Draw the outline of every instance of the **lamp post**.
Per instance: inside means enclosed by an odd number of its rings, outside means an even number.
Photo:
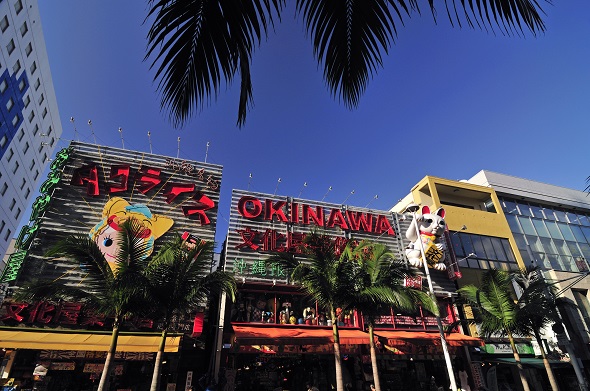
[[[437,324],[439,331],[441,340],[441,344],[448,374],[451,391],[457,391],[457,387],[455,377],[454,370],[448,348],[440,315],[437,310],[435,315]],[[438,311],[438,302],[435,295],[429,270],[426,259],[424,247],[422,240],[418,240],[423,264],[424,266],[424,271],[428,284],[429,293]],[[419,209],[419,205],[412,203],[406,207],[406,211],[412,213],[413,217],[412,223],[419,236],[420,232],[417,222],[416,213]]]

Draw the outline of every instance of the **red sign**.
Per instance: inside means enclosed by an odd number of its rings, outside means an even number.
[[[421,290],[422,288],[422,278],[421,276],[417,276],[415,277],[405,277],[404,280],[404,287],[417,289]]]

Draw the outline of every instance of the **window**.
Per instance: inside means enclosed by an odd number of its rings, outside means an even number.
[[[21,129],[18,136],[18,140],[19,142],[22,141],[22,140],[24,136],[24,129],[21,128]]]
[[[17,212],[15,214],[15,219],[17,219],[17,221],[20,217],[21,213],[21,209],[19,208],[17,208]]]
[[[4,237],[4,240],[7,241],[10,237],[12,233],[10,229],[8,229],[7,232]]]
[[[15,161],[15,164],[13,169],[12,171],[14,175],[18,170],[20,166],[20,163],[17,161]]]
[[[9,55],[15,50],[15,44],[13,39],[12,38],[6,47]]]
[[[16,204],[16,201],[13,197],[9,207],[9,208],[11,212],[14,208]]]
[[[52,126],[49,126],[47,133],[47,136],[51,135],[52,131]]]
[[[27,95],[23,101],[24,103],[24,107],[27,108],[30,103],[31,100],[29,96]]]
[[[26,46],[25,51],[27,57],[31,54],[32,50],[33,50],[32,45],[31,43],[30,43]]]
[[[44,145],[44,143],[41,143],[38,149],[38,151],[40,154],[43,149]]]
[[[21,190],[25,187],[26,183],[26,178],[23,178],[20,188]]]
[[[46,162],[48,160],[47,153],[44,153],[43,160],[41,161]]]
[[[13,119],[12,122],[13,126],[15,126],[16,127],[18,123],[19,123],[21,119],[19,115],[17,114],[16,114]]]
[[[54,147],[53,146],[55,142],[55,138],[52,138],[50,144],[50,146]]]
[[[34,158],[31,162],[29,169],[29,171],[33,171],[32,170],[35,166],[35,162]]]
[[[40,86],[40,80],[41,79],[37,78],[34,85],[35,91],[36,89],[37,91]]]
[[[4,93],[8,87],[7,82],[5,80],[1,80],[3,81],[0,84],[0,93]]]
[[[587,291],[583,291],[571,289],[574,296],[576,303],[586,325],[587,329],[590,329],[590,304],[587,297]]]
[[[9,25],[8,19],[6,15],[0,20],[0,30],[3,32],[5,32]]]
[[[26,192],[25,193],[25,199],[28,199],[30,195],[31,191],[30,188],[27,188]]]
[[[18,15],[23,9],[22,1],[21,0],[17,0],[14,5],[15,10],[17,14]]]
[[[10,148],[8,153],[7,156],[7,161],[10,162],[14,154],[13,150],[14,149]]]
[[[6,144],[8,140],[7,141],[7,137],[5,134],[0,140],[0,148],[3,148]]]
[[[3,183],[2,187],[0,191],[0,193],[3,197],[6,192],[8,188],[8,187],[7,183]]]
[[[32,110],[29,115],[28,118],[29,122],[31,123],[35,117],[35,112]]]
[[[30,69],[30,73],[33,74],[34,74],[35,70],[36,72],[37,66],[35,61],[34,61],[31,66]]]
[[[26,142],[24,147],[23,150],[23,154],[26,154],[28,151],[30,147],[29,143],[27,142]]]
[[[14,105],[14,102],[12,98],[9,98],[6,104],[6,107],[9,112],[13,107]]]
[[[33,130],[33,135],[36,136],[38,134],[39,128],[38,124],[36,124]]]
[[[19,60],[17,60],[13,67],[13,71],[15,74],[19,72],[21,68],[21,65]]]
[[[25,20],[22,25],[20,29],[21,35],[23,38],[25,35],[28,31],[28,26]]]
[[[39,175],[39,171],[37,170],[35,171],[34,180],[38,180],[37,179]]]
[[[18,89],[19,87],[19,91],[23,92],[26,87],[26,83],[24,79],[24,78],[19,82]]]
[[[43,103],[44,99],[44,94],[41,94],[39,99],[38,102],[39,105]]]
[[[47,108],[45,107],[43,110],[42,114],[42,118],[45,118],[48,112]]]
[[[4,229],[6,224],[4,220],[3,219],[0,223],[0,234]]]

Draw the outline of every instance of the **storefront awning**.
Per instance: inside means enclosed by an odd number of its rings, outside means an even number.
[[[377,337],[383,338],[387,339],[389,345],[394,346],[400,342],[416,344],[417,345],[441,345],[440,333],[415,331],[385,331],[379,330],[374,332]],[[484,344],[483,340],[459,333],[452,333],[444,335],[449,346],[483,346]]]
[[[246,345],[319,345],[332,343],[334,342],[332,329],[327,329],[300,327],[272,327],[250,326],[243,326],[233,325],[237,344]],[[359,330],[339,329],[339,338],[341,344],[369,344],[368,334]]]
[[[527,367],[531,367],[540,369],[544,369],[544,364],[542,359],[538,358],[521,358],[521,362],[523,366]],[[505,364],[516,365],[516,362],[514,358],[502,357],[496,357],[492,358],[486,358],[482,361],[501,364]],[[561,368],[568,367],[572,364],[567,361],[553,360],[549,360],[549,363],[552,368]]]
[[[111,334],[107,332],[88,332],[80,330],[55,330],[26,328],[1,328],[0,333],[0,348],[24,349],[94,351],[108,351],[111,341]],[[157,352],[161,338],[160,333],[133,333],[121,332],[118,337],[117,352]],[[179,347],[180,335],[174,334],[166,339],[165,352],[177,352]]]

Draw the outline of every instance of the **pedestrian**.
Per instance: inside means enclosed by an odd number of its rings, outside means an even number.
[[[319,391],[319,389],[311,384],[312,383],[307,383],[306,388],[308,389],[305,391]]]
[[[376,391],[376,389],[374,385],[372,383],[370,386],[370,390],[372,391]]]

